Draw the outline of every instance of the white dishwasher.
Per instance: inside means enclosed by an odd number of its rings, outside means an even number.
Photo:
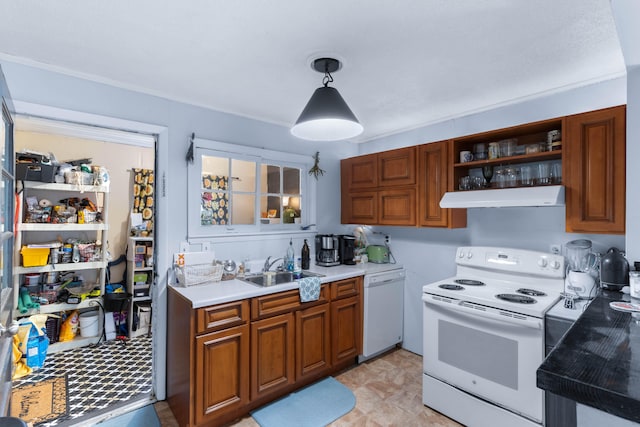
[[[363,354],[358,357],[360,362],[373,357],[393,347],[402,341],[403,335],[404,284],[406,272],[400,268],[377,273],[365,274],[364,279],[364,289]]]

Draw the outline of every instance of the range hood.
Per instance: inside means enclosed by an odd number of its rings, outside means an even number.
[[[565,202],[564,186],[560,185],[554,185],[552,186],[522,187],[516,188],[467,191],[447,192],[440,201],[440,207],[445,208],[467,208],[490,207],[560,206],[564,206]]]

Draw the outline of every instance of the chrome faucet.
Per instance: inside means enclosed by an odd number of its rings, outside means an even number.
[[[263,268],[263,272],[265,272],[269,271],[272,266],[278,261],[284,259],[281,257],[276,259],[272,261],[270,256],[268,256],[265,261]]]

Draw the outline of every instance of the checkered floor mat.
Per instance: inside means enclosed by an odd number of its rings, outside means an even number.
[[[48,355],[42,368],[23,378],[13,382],[14,387],[22,384],[33,383],[55,376],[68,375],[68,392],[69,414],[52,421],[34,425],[40,427],[59,426],[99,410],[104,410],[110,406],[126,402],[133,398],[152,394],[152,362],[151,337],[142,336],[130,340],[125,343],[117,341],[104,342],[97,346],[79,348]]]

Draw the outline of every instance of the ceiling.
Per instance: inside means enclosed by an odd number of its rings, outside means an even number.
[[[343,60],[343,68],[334,74],[334,84],[366,129],[354,142],[361,142],[490,108],[625,75],[625,66],[608,0],[386,0],[265,1],[149,0],[106,2],[71,0],[63,1],[4,1],[0,18],[0,59],[23,63],[176,100],[291,127],[316,87],[321,86],[322,76],[309,66],[316,57],[331,56]]]

